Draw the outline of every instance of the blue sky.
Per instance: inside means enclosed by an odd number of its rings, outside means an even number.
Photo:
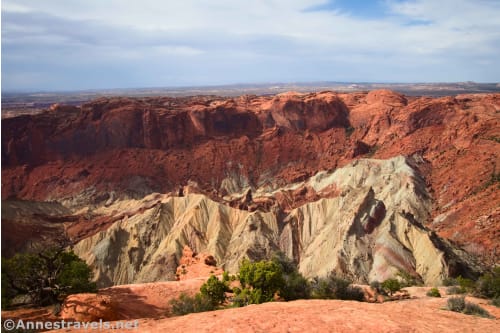
[[[454,82],[459,81],[500,82],[500,0],[382,0],[378,1],[344,0],[209,0],[185,0],[181,1],[155,0],[130,1],[126,0],[2,0],[2,91],[59,90],[207,85],[244,83],[332,81],[375,82]]]

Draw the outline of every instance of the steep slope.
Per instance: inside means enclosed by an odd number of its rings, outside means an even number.
[[[192,194],[185,197],[162,197],[154,207],[147,209],[142,213],[127,217],[115,223],[106,230],[86,238],[75,245],[74,249],[77,254],[86,260],[97,272],[97,280],[102,286],[173,279],[184,246],[188,245],[197,252],[207,252],[212,254],[219,263],[223,262],[230,243],[231,237],[234,233],[257,220],[262,223],[268,223],[268,228],[278,233],[276,217],[271,213],[250,212],[236,209],[215,202],[200,194]],[[241,256],[245,255],[246,251],[260,241],[267,242],[269,236],[263,233],[256,232],[251,242],[241,241]],[[136,205],[142,205],[138,201]]]
[[[39,202],[15,200],[3,201],[1,209],[2,219],[1,227],[3,235],[9,235],[2,237],[2,255],[8,257],[12,256],[16,253],[42,248],[53,243],[54,240],[59,241],[64,241],[65,228],[64,223],[71,221],[76,221],[77,217],[71,215],[70,210],[56,202]]]
[[[336,187],[341,195],[304,204],[286,213],[275,206],[268,211],[259,208],[253,211],[232,208],[226,204],[216,202],[201,194],[191,194],[181,197],[160,196],[152,207],[150,196],[141,201],[118,202],[106,208],[107,211],[119,211],[120,206],[140,212],[117,221],[108,228],[82,240],[75,245],[74,251],[94,268],[98,283],[103,286],[172,279],[185,245],[197,252],[210,252],[219,264],[232,273],[236,273],[242,258],[261,259],[269,257],[278,249],[298,262],[300,271],[307,277],[324,276],[333,271],[361,282],[382,281],[403,269],[428,284],[438,284],[450,274],[471,275],[478,269],[467,255],[439,239],[419,222],[429,218],[428,195],[422,180],[402,156],[388,160],[359,160],[332,173],[321,172],[306,182],[290,185],[289,189],[308,186],[321,193],[325,188]],[[255,192],[272,201],[281,190],[266,193],[262,189]],[[256,196],[253,201],[260,201]]]

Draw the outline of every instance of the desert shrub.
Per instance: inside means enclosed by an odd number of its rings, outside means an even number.
[[[466,293],[466,290],[458,286],[451,286],[446,289],[446,293],[449,295],[464,294]]]
[[[473,280],[466,278],[461,277],[463,276],[458,276],[456,280],[458,284],[461,288],[467,292],[473,291],[475,287],[475,284]]]
[[[290,274],[284,275],[284,283],[283,287],[279,290],[280,297],[287,301],[299,299],[308,299],[310,295],[310,286],[308,280],[302,276],[299,272],[295,272]]]
[[[310,289],[308,281],[298,272],[297,267],[293,261],[288,258],[282,253],[276,253],[271,260],[267,261],[250,262],[244,259],[240,266],[239,277],[241,288],[233,288],[234,295],[233,300],[234,306],[244,306],[250,304],[259,304],[265,302],[272,301],[277,293],[284,300],[304,299],[309,298]]]
[[[386,295],[386,292],[382,289],[381,284],[379,281],[373,281],[370,283],[370,287],[377,293],[382,295]]]
[[[311,297],[317,299],[332,299],[336,298],[334,294],[334,290],[333,289],[330,285],[328,278],[320,278],[316,277],[312,280],[311,285]]]
[[[397,273],[397,276],[401,279],[400,286],[402,288],[406,287],[413,286],[420,284],[420,282],[417,277],[416,277],[412,275],[409,272],[401,270]]]
[[[245,293],[253,296],[248,300],[252,302],[248,304],[259,304],[265,302],[272,301],[276,293],[283,288],[285,282],[283,276],[282,267],[274,261],[265,261],[251,262],[245,259],[240,265],[239,274],[240,282],[243,289],[249,289],[251,290]]]
[[[497,307],[500,307],[500,297],[496,297],[491,300],[491,304]]]
[[[310,292],[310,286],[308,281],[298,270],[296,264],[292,260],[288,258],[282,253],[278,252],[273,256],[272,261],[279,265],[281,267],[283,278],[283,286],[279,290],[279,294],[283,299],[287,301],[299,299],[305,299],[309,298]]]
[[[311,297],[317,299],[332,299],[351,300],[364,301],[364,293],[362,289],[356,286],[352,286],[350,281],[343,279],[332,274],[325,278],[314,278],[311,284]]]
[[[297,265],[289,258],[282,252],[277,252],[275,253],[274,253],[271,260],[275,263],[281,267],[281,270],[283,274],[290,274],[298,271],[297,269]]]
[[[234,281],[238,280],[238,277],[235,275],[231,275],[226,271],[224,271],[222,277],[222,281],[229,283],[230,281]]]
[[[221,305],[226,299],[226,292],[230,290],[228,286],[227,281],[224,281],[226,278],[229,279],[229,277],[223,277],[223,281],[219,280],[215,275],[211,275],[209,279],[201,286],[200,291],[201,295],[206,298],[211,302],[213,306]]]
[[[241,307],[246,306],[252,304],[259,304],[261,301],[262,296],[261,294],[261,290],[259,289],[251,289],[245,288],[241,289],[236,287],[237,288],[233,288],[234,296],[232,302],[233,300],[233,306],[236,307]]]
[[[436,288],[431,288],[426,294],[427,296],[432,297],[441,297],[441,295],[438,289]]]
[[[462,295],[461,297],[450,297],[447,301],[447,308],[451,311],[457,312],[461,312],[464,310],[465,306],[465,299]]]
[[[379,281],[373,281],[371,282],[370,283],[370,287],[374,290],[378,292],[380,289],[381,288],[380,283]]]
[[[87,264],[72,252],[62,252],[59,256],[60,261],[58,265],[62,266],[59,272],[56,276],[56,283],[60,286],[64,286],[65,290],[61,293],[69,294],[96,291],[96,287],[95,283],[91,281],[93,277],[93,273]]]
[[[455,279],[451,277],[446,277],[448,278],[443,279],[443,286],[455,286],[459,283],[457,283],[456,279]]]
[[[478,305],[473,303],[467,302],[465,302],[465,305],[463,311],[461,311],[465,314],[474,315],[482,316],[480,317],[490,318],[491,316],[488,311],[485,310],[485,309]]]
[[[194,313],[215,310],[216,307],[213,304],[212,300],[203,295],[199,293],[193,296],[190,296],[184,293],[182,293],[179,297],[170,301],[171,308],[171,312],[175,315],[185,315],[190,313]]]
[[[465,296],[459,297],[452,297],[448,299],[447,304],[448,309],[455,312],[459,312],[470,315],[477,315],[483,317],[490,318],[491,316],[487,311],[478,305],[473,303],[467,302],[465,300]]]
[[[479,278],[477,282],[475,288],[476,294],[483,297],[492,298],[496,298],[500,297],[500,267],[496,267],[493,271],[485,274]]]
[[[70,294],[85,292],[92,292],[96,290],[96,285],[92,281],[92,272],[86,263],[71,251],[67,252],[63,247],[55,247],[43,250],[37,253],[20,253],[11,258],[2,260],[2,307],[8,305],[13,298],[19,295],[27,295],[34,305],[49,305],[61,302],[64,297]]]
[[[325,278],[314,278],[311,283],[311,294],[312,298],[319,299],[341,299],[341,297],[345,292],[350,284],[350,281],[339,278],[332,274]]]
[[[350,281],[331,275],[326,278],[315,278],[311,283],[299,273],[294,262],[281,253],[277,253],[270,261],[251,262],[245,259],[240,265],[239,276],[241,288],[233,288],[234,296],[232,300],[234,306],[244,306],[250,304],[257,304],[273,300],[277,292],[282,299],[288,301],[298,299],[316,298],[325,299],[334,299],[353,300],[364,301],[364,293],[362,289],[358,287],[352,286]]]
[[[396,279],[391,278],[386,280],[381,284],[381,288],[385,291],[390,295],[391,295],[395,292],[400,290],[401,289],[401,285],[399,281]]]

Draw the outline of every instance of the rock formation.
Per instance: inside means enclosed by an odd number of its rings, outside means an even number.
[[[190,247],[186,245],[183,249],[182,256],[179,261],[179,265],[176,270],[176,279],[180,281],[185,280],[196,278],[208,278],[212,275],[221,276],[224,272],[221,268],[217,267],[217,262],[215,258],[211,255],[206,253],[202,253],[196,254]]]
[[[497,252],[500,248],[500,192],[498,188],[500,94],[462,95],[442,98],[408,97],[390,91],[380,90],[367,93],[339,94],[332,92],[227,98],[204,96],[185,98],[102,98],[78,107],[61,107],[36,115],[25,115],[2,120],[2,198],[8,211],[2,211],[3,244],[20,244],[15,250],[25,250],[33,239],[42,244],[64,230],[75,244],[74,250],[92,265],[101,286],[126,283],[174,279],[184,246],[213,255],[218,264],[233,273],[243,256],[258,260],[279,249],[298,262],[300,270],[307,276],[324,275],[333,270],[363,282],[383,279],[400,270],[405,270],[429,283],[437,283],[449,274],[474,274],[478,268],[462,247],[490,263],[498,261]]]
[[[200,286],[205,282],[205,279],[190,279],[192,280],[174,281],[128,285],[124,285],[101,289],[96,293],[74,294],[67,297],[61,307],[60,319],[71,321],[79,321],[83,322],[96,321],[129,320],[141,318],[156,318],[163,317],[170,313],[170,305],[169,301],[178,297],[181,293],[194,294],[199,291]]]
[[[256,260],[270,257],[275,251],[282,251],[299,264],[299,270],[307,277],[324,276],[333,271],[361,282],[382,281],[402,270],[422,279],[426,284],[437,284],[451,273],[469,275],[478,269],[466,254],[441,240],[419,222],[430,218],[429,197],[423,180],[402,156],[387,160],[358,160],[331,173],[321,172],[305,182],[290,184],[289,189],[307,186],[320,193],[333,185],[342,194],[333,198],[325,198],[299,206],[287,214],[270,211],[236,209],[214,201],[201,194],[189,194],[183,197],[162,196],[153,207],[146,204],[151,200],[118,202],[106,209],[120,211],[119,206],[142,212],[117,221],[108,228],[82,240],[73,249],[95,269],[98,283],[103,286],[172,279],[173,268],[178,266],[180,260],[186,261],[186,245],[198,252],[211,253],[222,266],[231,273],[236,273],[241,260],[246,257]],[[255,192],[262,196],[274,197],[279,190],[270,192],[260,189]]]

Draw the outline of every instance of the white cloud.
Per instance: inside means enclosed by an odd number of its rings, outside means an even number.
[[[271,68],[271,73],[262,73],[262,78],[270,76],[276,63],[290,64],[295,67],[303,63],[310,65],[310,71],[293,69],[304,74],[296,79],[322,80],[321,74],[330,75],[343,70],[342,66],[351,66],[352,71],[358,71],[352,66],[388,68],[408,68],[408,80],[412,80],[411,69],[420,70],[430,64],[458,67],[473,62],[483,66],[487,64],[500,68],[500,63],[496,58],[500,51],[500,2],[484,0],[409,0],[405,1],[385,0],[388,12],[385,17],[365,19],[351,16],[340,10],[310,11],[306,9],[327,3],[327,0],[266,0],[246,1],[224,0],[189,0],[177,1],[145,0],[139,1],[119,0],[86,1],[76,0],[3,0],[1,9],[5,14],[2,35],[2,43],[8,56],[22,45],[40,49],[50,57],[49,46],[59,51],[69,46],[83,55],[91,54],[95,63],[108,61],[111,56],[154,64],[171,68],[190,60],[206,63],[207,72],[196,76],[210,77],[209,69],[237,66],[238,62],[246,63],[248,77],[255,78],[260,67]],[[486,78],[482,66],[473,78],[468,71],[464,79],[487,80],[498,80],[500,69],[492,69]],[[245,76],[237,80],[228,73],[226,78],[228,82],[245,81]],[[392,75],[380,71],[378,81]],[[365,80],[377,80],[375,73]],[[178,80],[187,80],[188,72]],[[445,77],[428,79],[446,81]],[[170,62],[160,63],[163,56]],[[437,73],[429,67],[428,73]],[[282,73],[276,72],[276,81]]]
[[[2,10],[2,11],[18,13],[26,13],[31,11],[31,8],[27,6],[21,5],[21,4],[9,1],[3,1],[1,6]]]
[[[255,36],[272,35],[286,37],[311,45],[338,47],[346,47],[350,50],[365,49],[375,50],[390,48],[395,52],[402,52],[414,48],[426,48],[428,53],[439,52],[458,44],[479,47],[498,37],[500,22],[494,12],[500,14],[499,6],[491,1],[435,0],[401,1],[389,1],[388,5],[396,16],[377,20],[364,20],[339,14],[334,11],[323,11],[305,12],[304,9],[327,2],[325,1],[282,0],[266,1],[236,1],[232,0],[204,1],[200,0],[168,1],[145,0],[139,1],[125,1],[113,0],[94,2],[88,2],[69,0],[36,1],[30,0],[3,0],[3,11],[17,11],[20,7],[24,13],[29,9],[69,20],[94,22],[117,29],[132,29],[140,33],[197,34],[199,39],[205,38],[214,39],[220,34],[223,39],[229,36],[246,39]],[[406,20],[419,20],[430,21],[429,25],[405,25]],[[480,35],[469,35],[481,31]]]

